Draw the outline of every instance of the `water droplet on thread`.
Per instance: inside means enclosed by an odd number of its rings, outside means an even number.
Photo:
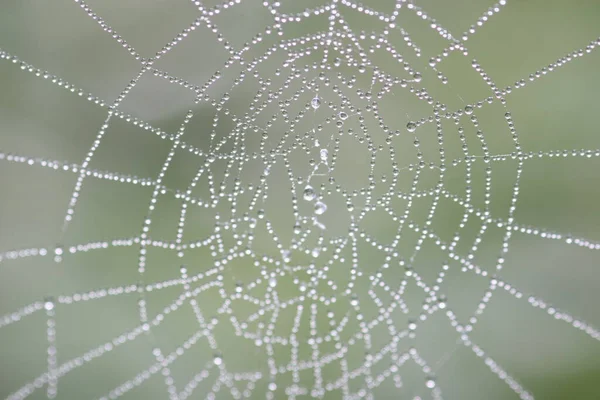
[[[316,194],[312,186],[308,185],[309,186],[306,186],[303,192],[303,196],[304,200],[309,201],[315,200]]]
[[[297,235],[301,233],[301,226],[297,223],[293,226],[293,230],[294,234],[298,234]]]
[[[218,366],[222,364],[223,362],[222,356],[219,354],[215,354],[213,357],[213,363]]]
[[[348,118],[348,114],[347,113],[342,111],[341,113],[340,111],[338,115],[341,120],[346,120]]]
[[[327,161],[328,157],[328,150],[326,149],[321,149],[320,152],[320,157],[321,161]]]
[[[412,122],[412,121],[407,123],[406,127],[408,131],[409,132],[413,132],[415,131],[417,126],[416,123]]]
[[[438,307],[441,309],[445,309],[446,307],[446,297],[442,295],[438,299]]]
[[[314,97],[311,101],[311,105],[314,110],[315,108],[315,110],[319,108],[321,104],[321,101],[319,97]]]
[[[285,263],[289,263],[291,260],[291,254],[290,250],[283,250],[282,253],[283,260]]]
[[[435,378],[430,376],[426,378],[426,384],[427,388],[431,389],[435,388],[436,384]]]
[[[57,262],[57,263],[62,261],[64,252],[64,248],[60,245],[55,247],[54,252],[55,258],[54,256],[54,261]]]
[[[469,105],[468,105],[464,107],[465,114],[470,115],[473,113],[473,106]]]
[[[413,80],[418,83],[419,82],[421,82],[422,78],[422,76],[419,72],[413,74]]]
[[[324,203],[319,201],[319,202],[316,203],[315,206],[314,210],[315,214],[320,215],[324,214],[327,210],[327,205]]]
[[[416,330],[417,326],[417,324],[414,320],[410,320],[408,323],[408,328],[411,332],[412,331]]]
[[[54,299],[49,297],[44,300],[44,309],[47,311],[51,311],[54,309],[55,305]]]

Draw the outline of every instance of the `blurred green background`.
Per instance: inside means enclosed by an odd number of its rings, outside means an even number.
[[[349,245],[340,253],[345,260],[329,264],[335,246],[326,244],[317,258],[309,251],[347,233],[351,219],[344,200],[324,176],[311,179],[329,208],[322,218],[326,231],[303,223],[307,253],[292,250],[290,264],[304,266],[293,272],[262,259],[262,254],[280,261],[293,236],[292,193],[299,197],[299,213],[310,218],[312,210],[301,198],[306,179],[293,190],[281,157],[269,168],[261,158],[232,166],[228,177],[225,154],[235,148],[234,136],[243,137],[247,153],[271,150],[288,129],[276,100],[251,123],[264,129],[273,115],[278,116],[265,132],[246,126],[237,132],[235,116],[242,118],[261,85],[249,72],[241,85],[232,86],[240,67],[223,68],[229,54],[204,23],[154,64],[156,68],[201,87],[219,70],[222,75],[206,94],[229,109],[228,115],[206,102],[194,103],[194,92],[147,72],[118,109],[170,134],[176,134],[188,110],[194,113],[181,140],[217,158],[190,193],[195,199],[210,200],[211,186],[232,194],[237,176],[243,189],[257,184],[267,168],[268,199],[252,206],[250,190],[239,196],[234,216],[255,218],[262,208],[266,217],[257,223],[252,244],[259,266],[250,257],[233,259],[222,269],[222,281],[207,275],[191,285],[204,288],[196,298],[205,318],[213,321],[218,353],[202,338],[169,366],[178,392],[205,367],[210,372],[190,396],[203,399],[225,369],[231,373],[262,373],[250,397],[264,399],[269,377],[267,346],[237,335],[231,317],[244,321],[261,307],[239,298],[231,302],[229,314],[219,309],[238,286],[258,300],[275,292],[281,301],[299,297],[313,290],[338,300],[333,306],[318,305],[316,337],[328,334],[328,311],[338,323],[347,314],[348,322],[339,338],[342,342],[361,329],[344,290],[351,276]],[[86,92],[83,97],[0,59],[0,152],[34,158],[34,165],[0,160],[0,253],[16,249],[64,247],[140,236],[154,187],[85,177],[72,222],[63,233],[63,221],[78,174],[40,166],[36,158],[81,165],[107,115],[107,108],[86,100],[88,92],[110,104],[140,69],[140,64],[73,1],[5,1],[0,7],[0,49],[62,78]],[[597,49],[529,84],[528,75],[598,38],[600,2],[512,1],[467,40],[468,57],[454,52],[433,70],[427,62],[448,46],[416,12],[402,8],[397,22],[422,51],[418,58],[396,28],[389,33],[389,41],[423,79],[408,85],[423,89],[454,112],[494,94],[470,65],[475,58],[500,89],[526,78],[527,85],[508,94],[506,109],[496,101],[475,111],[491,155],[509,154],[515,150],[504,114],[510,110],[523,152],[598,149],[598,106],[600,55]],[[498,288],[469,336],[537,399],[600,399],[600,346],[597,340],[527,304],[530,292],[591,325],[600,327],[599,257],[597,251],[531,235],[514,232],[500,277],[527,295],[519,300]],[[181,259],[173,249],[148,246],[144,276],[138,273],[139,244],[68,254],[57,264],[51,255],[0,262],[0,315],[8,315],[44,298],[179,279],[182,264],[191,276],[207,272],[226,255],[208,247],[186,250]],[[319,149],[311,147],[315,139],[337,156],[333,176],[349,192],[369,186],[371,152],[347,132],[361,130],[358,112],[350,112],[339,133],[336,124],[341,99],[331,89],[337,84],[365,118],[364,123],[375,146],[385,145],[386,136],[356,89],[369,90],[373,68],[339,67],[326,72],[329,88],[314,69],[305,74],[307,84],[296,81],[282,92],[283,99],[302,91],[287,109],[293,119],[318,92],[323,101],[319,110],[309,109],[283,147],[289,148],[296,133],[308,144],[308,153],[298,150],[289,157],[296,178],[308,177],[310,159],[319,159]],[[544,157],[525,160],[514,221],[520,225],[600,241],[599,157]],[[168,355],[200,329],[192,308],[185,303],[153,329],[59,378],[58,399],[99,398],[155,364],[154,347]],[[413,346],[432,368],[445,399],[512,399],[518,396],[463,344],[440,310],[418,325],[415,339],[400,339],[399,353]],[[125,294],[71,304],[56,304],[55,312],[58,366],[138,327],[140,293]],[[151,57],[200,15],[196,6],[186,1],[147,0],[93,1],[87,4],[143,57]],[[119,117],[112,118],[88,169],[156,180],[174,143]],[[425,124],[410,135],[405,124],[430,116],[434,108],[399,86],[377,100],[379,115],[396,135],[392,141],[399,170],[397,191],[409,193],[414,173],[407,166],[417,162],[414,139],[418,137],[425,162],[440,163],[434,123]],[[429,239],[415,252],[419,234],[406,228],[396,249],[411,266],[431,286],[445,262],[450,266],[440,290],[461,323],[467,323],[490,284],[488,278],[465,272]],[[47,316],[42,310],[0,329],[0,397],[6,397],[47,371]],[[184,192],[207,159],[179,146],[163,180],[166,191],[159,195],[148,236],[161,243],[175,243],[183,200],[173,195]],[[236,49],[274,22],[261,1],[243,1],[211,18],[225,39]],[[491,6],[492,2],[423,0],[415,3],[458,38]],[[455,252],[464,258],[471,250],[482,220],[471,217],[463,229],[458,227],[464,208],[442,197],[430,227],[445,243],[460,235]],[[359,276],[354,287],[367,322],[380,312],[369,298],[370,276],[382,271],[385,255],[364,240],[358,240]],[[232,218],[231,203],[221,198],[213,209],[189,204],[182,243],[204,240],[213,234],[218,213],[222,222]],[[397,390],[391,376],[371,391],[375,399],[429,398],[425,374],[411,361],[398,369],[404,386]],[[517,160],[492,161],[491,216],[506,220],[516,176]],[[447,191],[465,198],[465,163],[451,166],[449,161],[464,157],[455,123],[442,119],[448,169],[442,181]],[[284,25],[282,38],[271,35],[247,52],[247,61],[260,56],[275,42],[328,30],[327,14]],[[349,347],[346,360],[353,370],[392,341],[386,326],[371,328],[371,350],[361,341]],[[500,252],[504,230],[490,225],[472,259],[491,275]],[[384,245],[390,245],[399,226],[379,207],[357,224]],[[410,313],[395,312],[391,317],[399,332],[420,314],[425,295],[410,278],[403,299]],[[378,19],[340,5],[340,13],[354,32],[365,31],[364,49],[377,44],[367,36],[385,27]],[[150,320],[174,302],[184,289],[180,284],[144,294]],[[261,78],[273,80],[268,90],[278,91],[289,72],[282,51],[257,67]],[[169,398],[165,378],[160,371],[124,396],[132,399]],[[382,72],[404,80],[413,78],[382,47],[367,55]],[[388,150],[377,152],[373,172],[380,196],[389,185],[393,164]],[[300,360],[310,360],[310,299],[306,298],[298,335]],[[483,210],[485,165],[481,157],[472,164],[473,205]],[[460,118],[470,155],[484,155],[473,125],[465,114]],[[281,310],[273,335],[289,337],[296,312],[296,306]],[[408,219],[422,225],[431,207],[431,196],[415,198]],[[384,282],[397,288],[406,271],[396,259],[383,274]],[[295,13],[320,5],[320,1],[281,1],[280,12]],[[424,169],[417,190],[433,189],[439,178],[439,169]],[[311,287],[311,272],[326,268],[337,290],[322,283]],[[291,345],[275,345],[273,359],[281,366],[291,361]],[[326,384],[343,376],[339,361],[319,371]],[[285,398],[293,373],[278,374],[275,398]],[[268,311],[249,325],[247,331],[264,333],[273,311]],[[264,278],[254,289],[247,284],[273,271],[283,272],[272,291]],[[388,368],[393,361],[387,353],[370,368],[373,377]],[[301,372],[299,385],[312,389],[316,383],[312,368]],[[321,61],[323,53],[317,50],[296,62],[299,67]],[[393,1],[371,0],[366,4],[389,15]],[[226,251],[239,239],[224,229],[219,236]],[[268,235],[264,221],[270,221],[283,246],[279,249]],[[337,72],[357,78],[353,89],[342,86]],[[398,198],[389,205],[401,216],[408,202]],[[366,384],[364,375],[350,382],[353,393]],[[357,194],[355,216],[369,200]],[[335,351],[332,342],[320,345],[321,356]],[[215,397],[232,398],[225,382]],[[32,393],[31,398],[47,398],[44,386]],[[326,393],[326,399],[342,398],[341,390]],[[387,306],[394,299],[374,289]],[[240,222],[237,232],[248,232],[249,222]],[[437,77],[438,70],[449,78],[445,86]],[[222,366],[214,366],[215,352],[224,360]],[[243,392],[247,381],[233,383]],[[215,144],[229,137],[219,150]]]

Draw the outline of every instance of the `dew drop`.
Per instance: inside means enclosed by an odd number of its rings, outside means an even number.
[[[222,364],[223,360],[222,356],[219,354],[215,354],[213,357],[213,363],[218,366]]]
[[[314,110],[315,108],[315,110],[319,108],[321,104],[321,101],[319,97],[314,97],[311,101],[311,105]]]
[[[416,330],[417,326],[416,322],[414,321],[416,320],[410,320],[408,323],[408,328],[411,332],[412,331]]]
[[[422,79],[422,75],[421,74],[417,72],[418,73],[414,73],[413,76],[414,81],[418,83],[419,81],[420,83]]]
[[[44,309],[47,311],[51,311],[54,309],[55,305],[54,299],[50,297],[49,297],[44,300]]]
[[[312,186],[308,185],[309,186],[306,186],[303,192],[303,196],[304,200],[309,201],[315,200],[316,194]]]
[[[242,283],[238,281],[235,286],[236,286],[235,289],[236,293],[241,293],[243,290],[243,285]]]
[[[271,391],[275,391],[277,388],[277,384],[274,382],[270,382],[268,386],[268,389]]]
[[[320,215],[324,214],[327,210],[327,205],[324,203],[319,201],[319,202],[316,203],[314,209],[315,214]]]
[[[442,295],[438,299],[438,307],[441,309],[445,309],[446,307],[446,297]]]
[[[407,123],[406,127],[408,131],[409,132],[413,132],[415,131],[417,126],[416,123],[412,122],[412,121]]]
[[[436,384],[435,378],[430,376],[426,378],[426,384],[427,388],[431,389],[435,388]]]
[[[297,223],[293,226],[293,230],[294,234],[298,234],[297,235],[301,233],[301,226]]]
[[[343,112],[339,112],[338,117],[342,120],[346,120],[348,118],[348,114],[347,113],[342,111]]]
[[[290,258],[291,252],[288,250],[283,250],[282,253],[283,260],[285,263],[289,263],[291,260],[291,256]]]
[[[276,287],[277,283],[277,281],[276,277],[270,277],[269,280],[269,286],[272,287]]]
[[[63,247],[59,245],[60,246],[56,246],[54,250],[54,256],[55,254],[54,261],[57,262],[61,262],[63,257],[62,257],[64,253],[64,249]]]
[[[326,149],[321,149],[320,152],[320,157],[321,161],[327,161],[328,157],[328,150]]]
[[[465,106],[464,110],[467,115],[471,115],[473,112],[473,106],[469,105]]]

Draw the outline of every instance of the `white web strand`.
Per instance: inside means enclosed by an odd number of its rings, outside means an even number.
[[[224,182],[237,162],[241,168],[253,158],[250,154],[220,154],[224,142],[212,146],[208,153],[185,142],[187,126],[195,114],[190,109],[176,133],[166,133],[147,122],[119,110],[120,105],[147,73],[194,92],[196,103],[206,102],[230,115],[226,99],[214,100],[206,93],[220,78],[220,73],[199,87],[153,65],[201,26],[208,27],[230,56],[223,69],[239,64],[244,70],[234,87],[255,72],[277,52],[285,53],[286,86],[303,81],[292,103],[306,93],[318,93],[296,120],[285,120],[291,133],[303,116],[332,106],[320,91],[322,82],[330,71],[334,51],[343,55],[348,66],[373,71],[370,95],[360,96],[369,100],[388,95],[393,87],[406,88],[422,79],[388,41],[389,31],[397,28],[417,57],[427,49],[417,46],[408,32],[394,22],[401,10],[408,10],[429,23],[431,28],[451,44],[439,55],[431,57],[430,66],[437,72],[442,60],[455,50],[468,57],[467,39],[507,4],[504,0],[490,7],[459,40],[418,6],[400,0],[390,15],[353,2],[338,1],[294,15],[278,12],[279,3],[264,3],[274,22],[240,50],[224,40],[212,18],[239,5],[239,0],[208,8],[195,1],[201,16],[154,55],[146,60],[84,2],[76,0],[87,15],[139,62],[141,68],[113,102],[103,100],[0,49],[0,58],[49,81],[107,110],[107,115],[81,165],[0,152],[0,161],[50,169],[78,176],[64,218],[63,235],[77,216],[76,207],[86,179],[100,179],[122,184],[152,187],[152,193],[141,232],[137,236],[103,241],[11,250],[0,253],[2,268],[9,268],[12,260],[30,257],[53,257],[57,262],[76,253],[92,253],[116,247],[139,247],[138,268],[140,282],[79,293],[65,294],[32,303],[1,317],[0,328],[12,325],[43,310],[47,317],[47,371],[9,395],[10,399],[24,399],[45,386],[48,399],[58,396],[61,377],[130,341],[147,336],[154,342],[152,330],[164,323],[166,317],[183,306],[192,308],[199,330],[168,354],[155,344],[153,352],[155,363],[134,377],[125,377],[117,388],[106,388],[106,400],[120,397],[159,373],[163,376],[168,395],[174,400],[196,396],[195,389],[212,375],[217,376],[206,398],[212,398],[225,389],[234,399],[254,396],[274,398],[279,376],[291,370],[293,383],[284,390],[289,399],[304,395],[320,398],[339,388],[346,399],[373,398],[373,390],[389,378],[401,385],[401,368],[412,361],[426,376],[422,384],[434,399],[442,399],[442,388],[436,382],[433,363],[426,361],[415,346],[404,352],[397,343],[416,337],[420,325],[437,312],[445,314],[459,341],[470,350],[521,399],[534,398],[525,388],[469,336],[498,288],[599,341],[599,330],[534,296],[527,296],[500,278],[513,231],[560,241],[589,250],[600,250],[600,244],[586,239],[519,225],[514,219],[521,173],[530,159],[552,157],[599,157],[600,150],[565,150],[545,152],[522,151],[510,112],[504,115],[515,149],[511,154],[490,154],[484,132],[478,136],[479,143],[467,143],[460,118],[466,114],[476,131],[479,127],[476,111],[498,101],[506,107],[506,98],[515,90],[596,49],[599,39],[501,90],[474,59],[472,66],[494,95],[451,112],[437,102],[432,115],[410,122],[404,130],[414,137],[418,163],[395,167],[393,174],[408,170],[414,173],[410,188],[398,188],[395,175],[386,194],[378,198],[371,188],[365,190],[366,208],[352,210],[346,238],[329,238],[319,232],[319,248],[309,248],[309,235],[325,230],[318,217],[328,211],[323,188],[316,188],[308,200],[315,201],[314,215],[302,216],[295,192],[304,190],[323,165],[331,176],[340,150],[334,139],[316,147],[320,156],[301,186],[288,160],[292,149],[283,148],[286,135],[274,155],[262,148],[258,157],[266,164],[264,175],[286,164],[292,189],[292,207],[297,226],[291,246],[281,242],[270,221],[241,214],[257,213],[259,205],[266,200],[268,187],[265,176],[255,187],[251,207],[228,220],[217,214],[218,226],[207,240],[184,240],[187,211],[194,207],[213,207],[223,198],[232,203],[248,189],[241,187],[221,197],[213,192],[210,200],[194,197],[193,189],[217,160],[227,160]],[[244,373],[230,373],[213,331],[218,323],[207,318],[195,297],[213,287],[224,288],[219,277],[226,273],[226,265],[233,259],[261,260],[261,256],[243,245],[253,241],[252,227],[263,222],[282,256],[273,254],[266,262],[278,271],[269,278],[260,276],[229,294],[222,290],[222,313],[229,316],[240,339],[261,342],[269,358],[264,370]],[[94,301],[109,296],[139,296],[139,326],[75,358],[61,363],[57,362],[55,309],[82,302]],[[89,168],[115,117],[170,141],[170,149],[157,177],[139,177]],[[433,287],[412,267],[425,241],[431,241],[464,271],[491,282],[467,323],[461,322],[439,290],[450,267],[444,264]],[[492,167],[486,168],[485,205],[481,210],[473,204],[470,187],[461,198],[443,187],[446,165],[466,165],[465,181],[469,184],[474,163],[492,165],[516,159],[518,167],[508,215],[504,218],[492,217],[489,204],[492,182]],[[144,275],[149,247],[170,249],[182,257],[190,250],[205,247],[214,248],[214,266],[191,276],[183,266],[178,277],[166,281],[147,282]],[[364,35],[353,32],[338,9],[351,8],[388,26],[378,38],[377,48],[385,48],[413,78],[388,77],[370,61],[360,42]],[[355,289],[356,277],[363,274],[364,257],[357,251],[359,238],[386,255],[383,269],[401,268],[405,277],[397,288],[389,286],[381,275],[371,275],[369,294],[378,305],[380,316],[369,321],[363,314]],[[459,234],[447,244],[429,227],[443,198],[462,206],[461,228],[472,218],[482,222],[476,240],[466,254],[458,254]],[[294,262],[295,252],[320,256],[332,249],[332,258],[322,260],[323,269],[312,282],[296,282],[304,294],[291,300],[279,301],[276,289],[278,277],[301,270]],[[416,190],[426,166],[417,132],[428,124],[435,124],[441,157],[439,185],[428,191]],[[175,241],[152,238],[152,216],[162,193],[182,201]],[[302,23],[321,14],[330,15],[327,31],[279,41],[254,61],[244,60],[245,55],[266,38],[283,34],[288,25]],[[172,364],[199,341],[206,341],[214,355],[188,383],[175,382],[170,369]],[[179,148],[206,161],[183,191],[167,187],[163,181]],[[383,208],[399,226],[390,244],[383,244],[359,227],[372,209]],[[492,268],[472,262],[484,232],[492,225],[503,229],[502,254]],[[245,143],[255,120],[269,104],[260,96],[270,89],[265,83],[246,114],[237,116],[239,123],[229,138],[237,149]],[[399,326],[389,317],[397,308],[407,315],[410,311],[403,298],[407,285],[414,284],[427,296],[427,305],[407,327]],[[348,313],[340,320],[329,316],[332,329],[329,333],[317,331],[317,308],[342,300],[349,303]],[[182,287],[180,295],[155,316],[147,315],[146,296],[170,287]],[[446,161],[442,120],[456,124],[463,147],[463,157]],[[327,281],[330,266],[349,248],[352,254],[347,284],[332,284]],[[386,325],[393,340],[372,354],[370,331],[380,324]],[[274,333],[279,313],[288,308],[296,313],[288,338]],[[349,347],[362,343],[368,353],[360,367],[351,370],[345,357]],[[396,250],[404,232],[417,233],[418,240],[413,252],[402,259]],[[241,299],[258,304],[260,311],[238,321],[232,303]],[[433,199],[423,225],[411,220],[412,207],[422,198]],[[333,382],[324,382],[321,370],[337,360],[344,376]],[[246,330],[243,326],[271,312],[271,317],[262,336]],[[288,365],[277,365],[273,343],[284,343],[292,355]],[[295,64],[309,57],[313,48],[323,49],[322,62],[305,69]],[[305,314],[312,332],[308,344],[299,342],[298,335]],[[410,87],[407,94],[419,101],[434,102],[429,93]],[[395,362],[375,376],[371,368],[389,354]],[[238,236],[238,243],[227,249],[220,230],[231,230]],[[319,281],[339,290],[337,296],[321,295],[316,290]],[[250,290],[264,282],[269,282],[264,299],[254,298]],[[345,343],[340,338],[346,326],[354,322],[360,327]],[[305,387],[300,372],[311,369],[316,380],[313,387]],[[324,342],[335,342],[336,352],[322,355],[319,345]],[[390,205],[393,197],[408,201],[404,211]],[[375,289],[388,293],[394,301],[384,306]],[[283,88],[269,97],[269,101],[287,101]],[[300,346],[310,346],[310,360],[299,359]],[[268,382],[266,394],[253,392],[259,381]],[[353,393],[349,382],[363,378],[362,388]],[[342,123],[352,113],[345,107],[337,111]],[[341,190],[348,205],[355,198],[349,191]],[[293,144],[310,154],[312,144]],[[472,156],[472,147],[481,147],[483,156]],[[393,138],[401,134],[387,129],[382,132]],[[246,389],[241,392],[234,382],[246,382]],[[373,141],[365,127],[364,137],[370,145]],[[356,54],[343,50],[345,40]],[[378,107],[375,101],[368,109],[375,113]],[[350,86],[343,75],[339,84]],[[441,83],[447,83],[447,78],[439,72]],[[312,79],[312,71],[323,74]],[[390,144],[392,158],[397,153]],[[340,91],[339,101],[347,100]]]

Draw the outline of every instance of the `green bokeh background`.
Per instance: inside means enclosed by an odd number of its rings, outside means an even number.
[[[475,58],[498,86],[505,87],[597,38],[600,24],[600,3],[531,0],[511,2],[467,40],[468,58],[454,53],[437,66],[450,80],[443,86],[427,61],[448,45],[412,12],[402,12],[397,24],[409,32],[423,54],[418,59],[396,30],[389,34],[398,51],[423,77],[420,86],[453,111],[493,95],[470,65]],[[77,174],[2,160],[0,164],[0,252],[26,248],[52,248],[139,236],[153,188],[86,177],[73,220],[65,232],[60,231]],[[599,342],[498,289],[470,337],[538,399],[600,399],[600,346]],[[73,2],[5,1],[0,7],[0,48],[111,103],[141,66]],[[107,114],[107,110],[1,59],[0,66],[0,152],[81,164]],[[506,96],[524,152],[598,148],[598,106],[600,54],[597,50]],[[544,158],[525,160],[515,218],[518,224],[600,241],[599,157]],[[501,277],[527,294],[532,293],[594,326],[600,327],[600,258],[595,251],[515,232]],[[138,283],[138,246],[69,254],[58,264],[49,256],[0,262],[0,316],[44,298]],[[98,398],[155,363],[151,350],[158,346],[167,355],[199,329],[190,306],[182,306],[149,335],[143,335],[60,378],[57,397],[65,399]],[[457,343],[458,336],[439,311],[418,328],[416,340],[403,339],[400,349],[414,346],[434,369],[445,399],[512,399],[518,397],[467,348]],[[136,293],[56,307],[58,365],[135,328],[139,323]],[[198,10],[189,1],[95,1],[88,4],[144,57],[150,57],[197,17]],[[119,109],[170,133],[176,133],[188,109],[195,113],[182,139],[200,149],[208,149],[215,109],[205,103],[194,104],[193,92],[149,74],[142,78]],[[244,114],[259,85],[251,78],[231,90],[237,70],[222,70],[228,54],[203,25],[156,63],[156,67],[201,87],[217,69],[224,75],[207,93],[217,101],[230,91],[227,106],[235,116]],[[173,143],[123,120],[113,117],[89,168],[155,179]],[[40,311],[0,330],[0,397],[5,397],[46,371],[46,316]],[[171,190],[160,196],[149,236],[156,240],[175,241],[181,203],[172,193],[184,190],[205,160],[179,148],[163,182]],[[405,132],[406,122],[431,115],[432,108],[399,88],[379,102],[380,112],[390,129],[403,131],[395,140],[396,160],[402,168],[416,160],[412,137]],[[258,371],[267,374],[265,349],[235,335],[228,317],[220,316],[215,332],[225,364],[230,372]],[[273,21],[259,1],[247,1],[213,18],[226,40],[237,48]],[[179,259],[174,250],[149,247],[145,283],[177,279],[181,263],[194,275],[211,268],[213,259],[207,249],[188,251]],[[459,319],[472,315],[490,280],[461,272],[458,263],[452,263],[442,290]],[[269,201],[257,208],[263,208],[284,243],[292,236],[291,193],[282,161],[277,162],[269,174]],[[470,27],[492,2],[426,0],[417,4],[456,36]],[[431,227],[446,242],[459,231],[458,253],[467,254],[482,223],[473,219],[459,232],[461,207],[442,199]],[[350,189],[366,186],[369,156],[364,146],[343,136],[335,179]],[[495,103],[476,111],[491,154],[507,154],[514,150],[501,104]],[[493,162],[491,215],[505,219],[515,179],[516,161]],[[212,361],[213,351],[202,339],[170,367],[178,390]],[[423,375],[413,364],[401,368],[404,388],[397,392],[390,378],[372,392],[377,399],[428,397]],[[215,211],[226,217],[230,206],[223,201],[214,211],[190,206],[183,242],[205,238],[213,231]],[[412,267],[431,283],[448,256],[429,243],[417,254]],[[490,272],[499,253],[503,230],[490,228],[475,254],[474,261]],[[235,282],[248,282],[260,275],[248,259],[232,261],[223,272],[223,289],[232,294]],[[373,212],[359,226],[383,243],[390,243],[397,228],[385,213]],[[326,240],[347,230],[348,215],[339,196],[328,197]],[[169,397],[160,372],[124,397],[134,399]],[[146,294],[150,316],[157,314],[182,293],[181,285]],[[317,17],[284,27],[284,39],[326,30],[326,17]],[[439,160],[433,123],[416,130],[426,162]],[[354,31],[382,30],[379,21],[341,6],[343,16]],[[400,331],[418,311],[425,296],[413,284],[403,299],[415,314],[394,316]],[[358,250],[365,273],[374,273],[383,264],[383,255],[363,242]],[[368,56],[387,74],[411,78],[381,49]],[[216,288],[199,294],[198,301],[207,318],[216,315],[222,300]],[[464,196],[464,164],[449,169],[443,183],[448,190]],[[455,125],[443,121],[448,160],[462,157]],[[336,113],[325,105],[300,123],[297,133],[304,134]],[[473,203],[483,207],[483,161],[473,163]],[[255,251],[275,257],[279,254],[260,223],[254,244]],[[471,154],[483,155],[472,125],[464,115],[461,119]],[[252,161],[239,176],[243,186],[257,181],[265,165]],[[287,275],[276,286],[283,299],[299,295],[298,285]],[[416,199],[410,219],[423,223],[432,199]],[[399,250],[406,260],[412,256],[417,235],[409,231],[400,242]],[[282,78],[273,75],[281,56],[258,68],[263,78],[273,77],[273,91]],[[307,175],[309,156],[298,153],[291,165],[298,177]],[[391,340],[386,330],[373,329],[373,355]],[[371,73],[342,67],[343,74],[358,76],[356,87],[368,88]],[[282,11],[296,12],[319,3],[313,0],[304,2],[282,1]],[[203,398],[218,375],[213,365],[210,377],[195,390],[191,398]],[[294,314],[288,309],[277,326],[276,334],[289,335]],[[372,116],[365,123],[375,143],[384,145],[384,136]],[[221,115],[215,137],[227,136],[233,127],[231,116]],[[374,174],[391,176],[391,162],[379,153]],[[359,366],[365,358],[365,348],[355,345],[348,355],[349,364]],[[274,146],[285,126],[278,120],[268,132],[267,146]],[[257,309],[238,300],[231,308],[242,319]],[[434,187],[438,172],[426,170],[419,190]],[[398,285],[405,271],[397,264],[389,269],[390,285]],[[413,172],[402,169],[398,190],[409,191]],[[285,398],[284,388],[291,383],[291,373],[279,377],[276,398]],[[348,280],[349,266],[337,262],[333,279]],[[340,295],[333,311],[341,316],[349,310],[348,298]],[[205,200],[209,194],[207,180],[201,180],[192,194]],[[298,112],[315,93],[307,89],[289,113]],[[370,0],[369,5],[384,12],[392,11],[392,1]],[[217,187],[221,183],[225,163],[218,161],[212,166]],[[247,147],[259,149],[260,132],[248,132]],[[318,134],[324,144],[337,129],[331,122]],[[339,366],[321,371],[327,382],[340,377]],[[289,348],[280,347],[275,357],[278,362],[289,362]],[[339,100],[318,80],[324,102]],[[314,378],[311,371],[301,373],[301,384],[312,388]],[[259,382],[252,398],[263,399],[267,381]],[[270,107],[255,123],[263,126],[277,107]],[[356,292],[366,296],[369,280],[358,280]],[[359,108],[367,105],[348,89],[344,91]],[[351,115],[343,127],[358,130],[357,117]],[[308,319],[305,314],[299,337],[308,338]],[[379,372],[389,365],[389,357],[372,369]],[[46,398],[45,388],[35,391],[30,398]],[[321,60],[317,51],[299,64]],[[301,359],[310,359],[309,347],[301,348]],[[359,329],[356,320],[350,320],[348,331]],[[359,378],[350,386],[356,390],[365,382]],[[362,312],[372,316],[376,310],[366,305]],[[294,264],[310,258],[294,254]],[[221,390],[216,397],[229,398],[229,390]],[[338,390],[325,398],[342,398]],[[225,235],[226,246],[233,242],[232,235]],[[240,201],[239,214],[250,198]],[[407,203],[398,200],[398,214]],[[317,268],[326,258],[313,259]],[[230,178],[226,190],[233,191]]]

